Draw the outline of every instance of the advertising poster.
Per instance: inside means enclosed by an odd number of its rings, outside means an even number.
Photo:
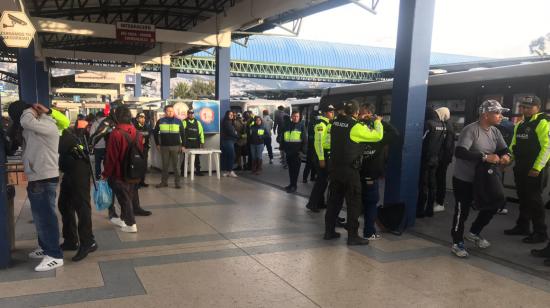
[[[219,101],[203,100],[199,100],[197,101],[193,101],[193,108],[195,116],[202,123],[205,134],[212,134],[220,132],[220,106]]]

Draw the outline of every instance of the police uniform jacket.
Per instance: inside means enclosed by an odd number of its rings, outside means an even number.
[[[365,124],[358,121],[353,117],[345,115],[341,115],[332,123],[331,130],[331,160],[332,170],[343,168],[351,168],[359,170],[361,166],[362,157],[366,142],[379,142],[383,137],[383,127],[380,120],[376,120],[372,129]]]
[[[515,169],[521,171],[527,172],[532,169],[540,172],[546,165],[550,156],[549,127],[549,118],[543,113],[538,113],[529,118],[526,118],[515,126],[514,131],[514,135],[510,147],[515,159]]]
[[[202,144],[204,144],[204,130],[201,122],[196,119],[190,120],[192,119],[186,119],[183,121],[184,133],[184,146],[191,148],[198,148]]]
[[[185,130],[183,124],[181,120],[175,117],[170,118],[168,117],[164,117],[157,121],[154,131],[154,137],[156,145],[165,146],[181,146],[185,136]]]

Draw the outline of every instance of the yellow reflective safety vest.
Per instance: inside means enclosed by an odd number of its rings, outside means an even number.
[[[325,150],[330,149],[330,136],[329,138],[328,149],[324,148],[326,147],[325,141],[327,134],[328,129],[328,125],[330,125],[329,119],[323,116],[319,116],[317,122],[317,123],[314,127],[314,146],[315,152],[319,160],[325,160],[324,154]]]

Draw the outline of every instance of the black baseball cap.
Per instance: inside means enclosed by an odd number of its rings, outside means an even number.
[[[519,103],[520,105],[531,106],[536,106],[540,107],[541,105],[541,101],[539,97],[535,96],[522,96],[521,98],[520,96]]]

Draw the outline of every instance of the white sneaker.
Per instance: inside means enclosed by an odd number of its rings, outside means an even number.
[[[229,176],[234,178],[239,177],[234,173],[236,172],[232,171],[229,173]]]
[[[40,272],[48,271],[63,266],[64,262],[62,258],[60,259],[55,258],[45,255],[41,262],[38,266],[35,267],[35,271]]]
[[[443,206],[444,205],[436,204],[433,209],[434,214],[436,212],[441,212],[445,211],[445,207]]]
[[[464,247],[464,243],[460,242],[462,243],[452,245],[451,252],[455,254],[457,257],[461,258],[465,258],[469,256],[469,255],[465,248]]]
[[[370,241],[373,241],[381,239],[381,235],[379,234],[375,234],[377,233],[373,234],[370,237],[366,238]]]
[[[223,172],[222,175],[224,177],[228,177],[229,175],[229,173],[227,172]]]
[[[490,247],[490,242],[483,238],[478,235],[477,235],[470,232],[467,234],[466,234],[464,238],[469,241],[473,242],[476,246],[483,249],[486,248]]]
[[[115,225],[119,227],[124,227],[126,226],[125,222],[118,217],[114,217],[110,219],[110,222]]]
[[[28,254],[28,257],[34,259],[41,259],[45,257],[44,250],[39,247],[35,249],[35,250]]]
[[[137,224],[134,224],[130,226],[124,225],[126,226],[121,227],[121,231],[123,232],[130,233],[136,233],[138,232],[137,228]]]
[[[497,214],[502,215],[504,215],[508,214],[508,210],[504,208],[502,209],[497,210]]]

